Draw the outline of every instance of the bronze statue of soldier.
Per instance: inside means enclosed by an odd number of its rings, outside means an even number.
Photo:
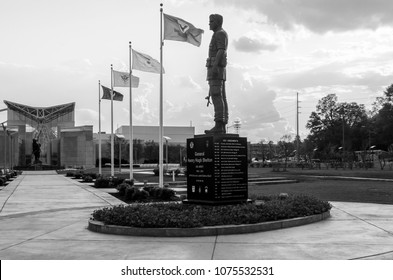
[[[222,28],[223,18],[220,14],[212,14],[209,18],[209,26],[213,33],[209,47],[208,59],[206,64],[207,70],[207,79],[209,86],[209,94],[206,98],[208,101],[207,106],[209,106],[211,97],[214,108],[214,116],[215,126],[209,130],[205,130],[205,134],[222,134],[226,133],[226,125],[228,122],[228,107],[225,88],[226,75],[227,55],[228,37],[226,31]]]

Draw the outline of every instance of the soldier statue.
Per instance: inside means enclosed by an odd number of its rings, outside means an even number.
[[[34,139],[33,138],[32,150],[34,151],[32,151],[35,158],[34,161],[35,165],[37,163],[40,163],[40,152],[41,144],[36,141],[38,140]]]
[[[207,69],[207,79],[209,86],[209,94],[206,98],[208,101],[207,106],[209,106],[211,97],[214,108],[214,116],[215,126],[209,130],[205,130],[205,134],[222,134],[226,133],[226,125],[228,122],[228,107],[225,88],[226,75],[227,55],[228,37],[226,31],[222,28],[223,18],[220,14],[212,14],[209,18],[209,28],[214,32],[209,47],[209,52],[206,65]]]

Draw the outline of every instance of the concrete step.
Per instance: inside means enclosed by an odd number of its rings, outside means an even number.
[[[283,180],[287,180],[287,178],[285,177],[249,177],[248,180],[248,182],[261,181],[270,181]]]
[[[248,181],[249,184],[258,185],[280,184],[298,183],[297,182],[299,181],[296,180],[288,179],[284,177],[274,177],[270,178],[251,178],[253,179],[249,180]],[[170,188],[175,190],[178,191],[182,190],[186,190],[187,188],[186,182],[182,182],[182,184],[172,185],[170,183]]]
[[[291,180],[288,179],[284,180],[280,180],[264,181],[266,180],[260,181],[255,181],[249,182],[250,184],[255,185],[264,185],[281,184],[285,184],[296,183],[299,181],[295,180]]]
[[[185,186],[187,185],[187,181],[173,181],[171,182],[165,182],[166,185],[167,183],[170,187],[175,186],[180,186],[184,185]]]

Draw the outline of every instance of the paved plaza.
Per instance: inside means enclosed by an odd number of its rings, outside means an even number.
[[[319,260],[371,259],[384,260],[393,260],[393,205],[358,203],[332,202],[331,218],[320,222],[303,226],[258,233],[220,236],[177,238],[138,237],[101,234],[89,231],[87,226],[91,213],[96,209],[122,203],[108,193],[51,171],[26,171],[0,191],[0,260],[41,259],[91,259],[111,260],[136,259],[140,260],[163,259],[198,260],[223,259]]]

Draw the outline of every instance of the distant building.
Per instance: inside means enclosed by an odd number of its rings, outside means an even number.
[[[7,107],[7,120],[2,132],[0,154],[6,156],[0,156],[0,165],[8,167],[19,166],[23,168],[42,166],[50,166],[54,167],[67,166],[82,166],[88,168],[94,166],[93,126],[85,126],[75,127],[75,117],[74,115],[75,103],[71,103],[47,107],[35,107],[8,101],[4,101]],[[36,160],[32,147],[33,140],[37,141],[40,147],[39,160]]]
[[[189,126],[163,126],[163,135],[170,138],[169,143],[171,145],[178,145],[176,144],[185,145],[186,143],[186,138],[193,138],[195,134],[195,127]],[[159,126],[133,126],[133,139],[136,139],[144,141],[150,141],[159,142]],[[128,138],[130,128],[127,126],[121,126],[116,130],[116,134],[121,134]]]
[[[164,136],[168,138],[168,146],[175,146],[179,145],[185,147],[187,138],[193,138],[195,134],[195,127],[185,126],[164,126],[163,130],[164,132]],[[133,126],[133,141],[134,145],[138,144],[143,145],[147,142],[152,142],[159,143],[159,126]],[[101,150],[102,158],[110,158],[110,134],[105,133],[101,133]],[[115,131],[115,135],[122,135],[127,143],[127,147],[123,147],[122,150],[123,155],[122,158],[128,160],[128,157],[124,157],[124,153],[128,155],[128,152],[129,126],[121,126]],[[98,159],[99,143],[98,133],[94,133],[93,135],[95,146],[95,158]],[[118,147],[115,146],[116,151],[115,158],[119,157],[117,156]],[[137,156],[135,151],[134,158]],[[138,161],[142,158],[137,157]],[[163,140],[165,145],[167,141]]]
[[[23,168],[36,167],[32,146],[34,138],[40,146],[39,166],[61,167],[80,167],[89,168],[94,167],[98,158],[98,134],[93,132],[93,125],[75,127],[75,103],[71,103],[47,107],[35,107],[8,101],[4,101],[7,107],[7,120],[0,129],[0,168],[8,168],[19,166]],[[179,145],[185,147],[187,138],[194,137],[195,127],[175,126],[164,126],[163,131],[168,140],[168,146],[175,146]],[[159,143],[159,126],[133,126],[133,141],[142,145],[147,142]],[[102,145],[102,157],[110,158],[110,134],[101,133]],[[115,133],[123,135],[126,142],[129,137],[129,126],[120,126]]]

